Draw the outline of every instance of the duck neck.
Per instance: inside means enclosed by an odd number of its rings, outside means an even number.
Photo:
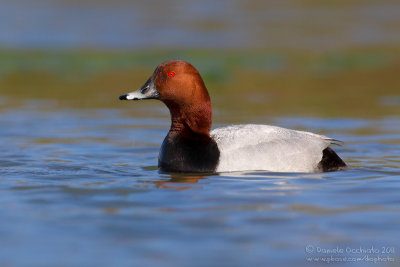
[[[166,101],[165,103],[170,110],[171,118],[171,126],[169,131],[169,135],[174,135],[176,134],[187,139],[208,141],[211,139],[210,132],[212,121],[211,101],[208,101],[199,105],[199,104],[186,105],[182,106],[178,104],[171,102]]]

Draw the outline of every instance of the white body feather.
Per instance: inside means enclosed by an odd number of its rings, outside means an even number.
[[[313,172],[318,171],[317,165],[322,160],[322,151],[330,145],[335,143],[335,140],[324,136],[302,131],[292,130],[273,126],[248,124],[246,125],[237,125],[218,128],[211,131],[211,136],[216,142],[220,151],[220,159],[216,172],[224,172],[248,170],[264,170],[276,172]]]

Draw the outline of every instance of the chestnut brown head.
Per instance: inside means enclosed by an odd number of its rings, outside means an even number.
[[[120,96],[121,100],[159,99],[166,104],[170,111],[173,124],[171,128],[185,127],[198,134],[208,134],[211,127],[211,119],[212,111],[210,98],[206,87],[198,71],[188,62],[177,60],[173,60],[161,64],[157,67],[152,75],[141,88],[136,91]]]

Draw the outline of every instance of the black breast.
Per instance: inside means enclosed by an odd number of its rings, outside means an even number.
[[[159,166],[160,170],[168,172],[215,172],[219,161],[220,152],[215,141],[210,138],[205,140],[201,139],[190,139],[182,137],[178,134],[170,132],[164,140],[159,155]]]

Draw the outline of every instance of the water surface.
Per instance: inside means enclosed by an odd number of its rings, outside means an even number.
[[[83,109],[53,108],[58,105],[49,101],[32,100],[20,102],[21,106],[9,106],[10,99],[3,98],[0,112],[1,138],[0,162],[1,218],[0,234],[3,246],[0,255],[0,265],[11,266],[95,265],[102,266],[162,265],[175,266],[262,266],[280,263],[306,265],[308,256],[323,257],[386,257],[398,261],[398,226],[400,219],[399,196],[400,180],[400,117],[392,116],[369,119],[300,117],[275,117],[266,119],[274,124],[297,129],[306,129],[345,141],[344,146],[334,148],[350,166],[349,171],[326,173],[304,174],[255,171],[206,175],[160,173],[156,168],[158,150],[169,125],[168,113],[164,108],[154,109],[152,102],[134,104],[133,111],[148,114],[143,117],[133,117],[130,109]],[[317,248],[372,248],[388,247],[394,251],[387,254],[359,253],[324,254],[315,252]]]
[[[390,44],[396,46],[400,44],[398,28],[400,21],[400,6],[397,0],[387,0],[383,2],[366,0],[340,1],[332,3],[323,1],[263,1],[257,0],[245,1],[231,0],[209,1],[192,1],[176,0],[166,3],[160,0],[138,1],[116,0],[112,1],[96,0],[75,1],[55,0],[17,0],[13,1],[2,1],[0,12],[0,46],[24,49],[41,48],[55,49],[66,48],[105,48],[109,49],[154,48],[199,47],[206,48],[297,48],[314,51],[323,51],[335,49],[347,49],[351,47],[378,46]]]
[[[321,265],[321,261],[352,266],[375,265],[398,265],[400,246],[398,237],[400,218],[400,84],[398,79],[400,56],[399,44],[400,6],[397,0],[381,1],[358,0],[352,1],[167,1],[86,0],[82,1],[48,0],[16,0],[1,2],[0,16],[0,266],[300,266]],[[157,169],[158,150],[169,126],[169,113],[160,102],[120,102],[117,97],[141,86],[159,63],[169,59],[182,59],[191,62],[201,73],[212,97],[215,127],[233,123],[262,123],[315,132],[344,141],[343,146],[334,148],[350,167],[348,171],[310,174],[251,171],[209,175],[160,173]]]

